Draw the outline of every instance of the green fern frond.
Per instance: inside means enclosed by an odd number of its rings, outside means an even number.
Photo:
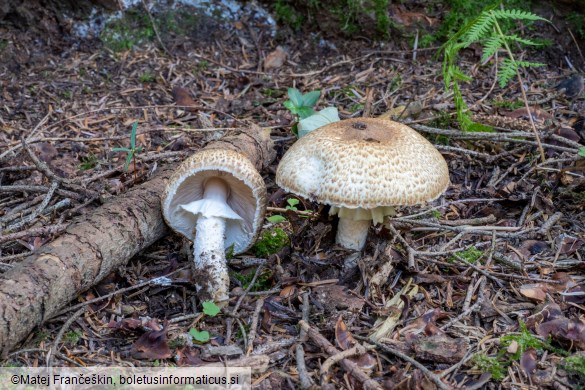
[[[495,9],[490,12],[493,16],[499,19],[511,19],[521,21],[548,21],[548,20],[530,12],[516,9],[510,9],[512,10],[504,9]]]
[[[517,62],[513,61],[509,58],[505,58],[502,63],[497,75],[500,87],[503,88],[507,85],[510,80],[515,77],[518,67]]]
[[[469,32],[464,35],[463,39],[463,43],[464,47],[467,47],[473,43],[482,39],[489,35],[491,33],[494,22],[494,18],[489,14],[482,14],[476,20],[475,18],[474,24],[469,28]]]
[[[520,43],[525,45],[536,46],[540,46],[541,44],[528,39],[525,39],[518,36],[514,34],[515,35],[505,35],[504,38],[508,41],[512,41]]]
[[[516,63],[518,67],[539,67],[547,65],[543,63],[539,63],[533,62],[516,60]]]
[[[458,66],[454,65],[452,65],[450,71],[453,79],[457,81],[469,82],[472,81],[472,77],[465,74]]]
[[[489,37],[487,41],[484,43],[484,46],[481,61],[483,63],[485,62],[499,50],[502,46],[502,41],[499,35],[494,35],[490,37]]]

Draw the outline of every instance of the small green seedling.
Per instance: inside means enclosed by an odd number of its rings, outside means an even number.
[[[211,317],[215,317],[220,312],[220,308],[212,301],[206,301],[202,303],[203,309],[203,313]]]
[[[210,335],[208,331],[204,330],[200,331],[194,328],[191,328],[188,333],[192,336],[194,340],[201,343],[207,343],[210,339]],[[220,311],[220,309],[214,302],[210,301],[206,301],[202,303],[202,305],[204,314],[211,317],[215,317]]]
[[[582,157],[585,157],[585,147],[583,147],[579,149],[578,155]]]
[[[280,215],[273,215],[269,217],[267,217],[267,220],[271,223],[275,224],[287,221],[288,220],[284,217]]]
[[[299,211],[298,210],[296,206],[301,202],[297,199],[293,198],[289,198],[287,201],[288,205],[286,207],[287,210],[295,211]]]
[[[112,151],[117,152],[127,152],[127,157],[124,166],[124,171],[127,173],[130,162],[133,162],[134,173],[134,177],[136,180],[136,161],[135,157],[136,153],[142,152],[143,147],[136,147],[136,134],[138,122],[134,122],[131,132],[130,139],[130,148],[113,148]]]
[[[305,94],[301,94],[299,90],[295,88],[288,88],[288,94],[289,100],[285,101],[283,104],[292,114],[297,115],[299,119],[303,119],[308,117],[314,114],[315,112],[313,108],[317,102],[320,96],[320,91],[318,90],[309,92]]]

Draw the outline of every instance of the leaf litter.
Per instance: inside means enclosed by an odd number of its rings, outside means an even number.
[[[284,107],[287,88],[294,86],[304,93],[321,90],[317,109],[335,106],[342,118],[361,116],[368,105],[372,116],[386,116],[410,124],[437,146],[449,163],[451,184],[444,197],[424,207],[403,207],[393,218],[371,230],[366,247],[353,269],[343,268],[349,253],[334,245],[335,220],[328,218],[327,209],[302,199],[297,209],[312,212],[305,216],[287,208],[289,196],[274,184],[275,165],[264,172],[273,209],[283,209],[291,242],[277,252],[260,259],[247,255],[233,260],[231,305],[215,317],[205,316],[193,288],[188,245],[171,235],[137,256],[126,268],[111,276],[79,300],[89,302],[104,294],[115,293],[108,301],[89,305],[89,311],[70,326],[84,336],[54,357],[61,364],[155,364],[199,365],[229,357],[241,362],[253,357],[261,358],[254,375],[258,388],[295,388],[301,383],[320,383],[322,364],[330,358],[325,381],[334,388],[367,387],[388,389],[512,387],[569,389],[585,381],[585,342],[583,266],[585,236],[583,160],[577,154],[584,145],[582,81],[547,59],[547,52],[525,54],[550,65],[525,75],[531,100],[544,100],[530,109],[504,109],[499,102],[516,102],[520,96],[514,88],[489,90],[494,66],[476,67],[478,53],[468,52],[463,67],[473,70],[474,80],[462,90],[472,109],[476,120],[498,127],[495,133],[460,133],[453,118],[454,109],[440,82],[440,69],[431,50],[418,50],[416,63],[407,40],[363,43],[338,39],[328,46],[287,33],[277,42],[261,20],[242,17],[232,22],[234,29],[215,29],[206,37],[162,34],[169,56],[156,40],[119,53],[106,50],[97,40],[79,40],[79,48],[63,49],[63,40],[45,44],[29,34],[1,26],[0,38],[9,42],[2,52],[9,60],[2,65],[0,130],[0,270],[7,270],[60,233],[68,223],[145,180],[156,167],[196,152],[208,140],[244,126],[247,120],[270,129],[280,157],[295,140],[290,131],[294,118]],[[3,363],[29,364],[43,360],[67,316],[52,318]],[[129,145],[129,128],[138,121],[137,144],[145,149],[137,155],[137,171],[123,171],[125,157],[111,150]],[[540,163],[526,116],[534,117],[548,158]],[[167,283],[152,284],[121,295],[114,292],[161,276]],[[190,328],[209,332],[209,344],[199,345],[189,337]],[[270,271],[260,273],[253,291],[247,284],[259,265]],[[33,161],[22,146],[21,137],[47,169]],[[418,13],[396,8],[404,20],[414,20]],[[311,325],[306,334],[299,330],[300,319]],[[204,348],[234,346],[236,350]],[[50,184],[61,179],[54,190]]]

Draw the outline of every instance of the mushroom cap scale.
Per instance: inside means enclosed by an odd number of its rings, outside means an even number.
[[[232,150],[222,149],[204,149],[185,160],[170,178],[162,198],[162,206],[163,216],[167,224],[175,231],[193,242],[195,238],[194,229],[203,209],[187,206],[203,198],[206,181],[212,178],[218,178],[224,181],[229,188],[229,194],[226,201],[228,205],[241,219],[226,219],[226,229],[224,245],[226,249],[233,245],[235,254],[248,250],[256,240],[263,222],[267,196],[264,181],[253,165],[244,155]]]
[[[419,133],[407,126],[390,120],[371,118],[354,118],[333,123],[317,129],[294,143],[282,158],[277,170],[276,181],[279,186],[288,191],[315,201],[333,206],[353,209],[357,208],[370,209],[380,206],[403,206],[419,204],[436,199],[445,191],[449,183],[449,175],[447,163],[437,149]]]

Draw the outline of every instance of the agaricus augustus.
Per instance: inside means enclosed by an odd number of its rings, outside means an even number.
[[[235,151],[222,149],[211,149],[199,152],[185,160],[169,180],[162,199],[162,210],[165,221],[174,230],[193,242],[195,268],[200,271],[195,275],[208,275],[197,282],[197,288],[219,304],[225,304],[228,298],[229,280],[225,252],[232,246],[235,254],[246,251],[255,241],[261,229],[266,207],[266,188],[262,178],[253,165],[245,156]]]
[[[314,130],[294,143],[283,157],[277,169],[276,183],[288,192],[331,206],[330,213],[339,215],[339,221],[336,242],[347,249],[362,250],[370,224],[382,223],[385,216],[394,214],[393,206],[415,205],[436,199],[445,191],[449,183],[449,174],[446,161],[435,147],[416,131],[405,125],[385,119],[365,118],[356,118],[335,122]]]

